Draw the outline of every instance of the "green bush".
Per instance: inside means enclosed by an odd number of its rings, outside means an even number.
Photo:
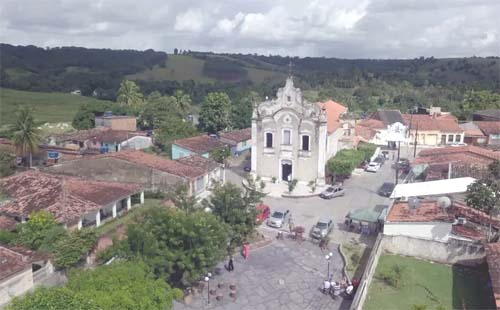
[[[15,238],[15,234],[13,232],[0,230],[0,244],[9,244]]]
[[[365,160],[369,161],[375,152],[375,151],[377,148],[377,146],[373,144],[369,143],[363,143],[358,146],[358,151],[359,151],[363,152],[364,156],[364,160]]]
[[[395,288],[401,288],[404,284],[404,278],[406,275],[406,269],[404,266],[398,265],[394,265],[389,268],[391,269],[381,271],[379,275],[378,274],[378,278],[382,280],[389,285]]]
[[[354,169],[362,163],[365,159],[366,154],[364,150],[359,150],[345,149],[338,152],[335,157],[330,158],[327,163],[327,167],[330,172],[336,176],[343,176],[350,175]]]

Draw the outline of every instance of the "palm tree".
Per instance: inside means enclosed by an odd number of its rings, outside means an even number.
[[[123,80],[118,91],[117,98],[117,102],[123,104],[127,106],[136,106],[141,104],[143,100],[143,95],[141,92],[139,86],[135,82],[127,80]]]
[[[13,134],[13,142],[17,152],[21,154],[23,158],[26,158],[26,155],[29,155],[29,166],[31,169],[32,161],[32,153],[37,150],[41,138],[40,135],[40,130],[36,126],[34,118],[32,109],[24,106],[19,108],[16,112],[16,116],[15,123],[11,126]]]
[[[184,93],[182,90],[177,90],[175,93],[174,97],[175,97],[176,104],[180,111],[184,116],[189,112],[191,111],[191,103],[192,103],[191,99],[189,95]]]

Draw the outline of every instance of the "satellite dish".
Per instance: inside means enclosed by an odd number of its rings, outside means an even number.
[[[410,197],[408,200],[408,204],[410,209],[416,209],[420,207],[420,200],[416,197]]]
[[[445,209],[451,206],[452,202],[450,198],[446,196],[444,196],[437,199],[437,205],[444,209]]]

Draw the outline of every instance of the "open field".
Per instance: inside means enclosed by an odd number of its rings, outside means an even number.
[[[0,124],[12,123],[15,111],[19,105],[26,105],[34,108],[36,120],[40,122],[71,122],[80,105],[93,102],[106,102],[104,101],[88,97],[61,93],[53,93],[37,92],[21,91],[3,88],[0,88]]]
[[[215,82],[216,79],[208,77],[203,74],[203,70],[205,61],[188,55],[169,55],[164,68],[157,65],[151,69],[147,69],[141,72],[133,74],[127,76],[128,79],[137,80],[153,81],[170,80],[182,81],[187,80],[192,80],[200,82]],[[269,79],[284,79],[284,74],[270,70],[260,69],[248,66],[244,66],[244,69],[248,71],[248,79],[255,83],[260,83]]]
[[[413,258],[394,255],[381,255],[364,307],[365,310],[378,309],[478,309],[490,309],[495,308],[491,290],[488,286],[489,278],[486,264],[481,265],[476,268],[472,268],[455,265],[453,266],[434,263]],[[395,265],[403,269],[400,288],[395,288],[387,284],[382,278],[382,274],[387,274]]]

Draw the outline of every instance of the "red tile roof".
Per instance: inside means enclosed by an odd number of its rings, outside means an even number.
[[[356,124],[355,129],[355,131],[354,129],[356,135],[361,137],[368,141],[372,139],[377,133],[378,132],[374,129],[360,124]]]
[[[74,223],[80,216],[103,207],[110,203],[136,193],[140,191],[141,186],[137,184],[97,181],[93,181],[72,177],[51,174],[33,170],[29,170],[0,180],[0,184],[2,185],[10,200],[1,208],[1,212],[10,216],[27,217],[33,212],[41,210],[46,210],[52,213],[57,221],[63,223]]]
[[[171,160],[163,157],[137,150],[127,150],[123,151],[98,155],[95,157],[107,157],[119,159],[162,171],[175,175],[192,179],[205,175],[206,171],[195,166],[188,165],[176,160]]]
[[[251,128],[244,128],[246,129],[235,130],[227,132],[222,132],[219,134],[220,138],[221,138],[235,142],[235,144],[241,142],[250,140],[251,138],[252,133],[251,132]]]
[[[26,270],[31,270],[31,262],[27,261],[21,254],[2,246],[0,246],[0,280],[6,279],[16,274]]]
[[[500,134],[500,121],[475,121],[474,123],[484,134],[488,136],[494,134]]]
[[[455,119],[443,118],[438,118],[425,114],[403,114],[403,119],[410,130],[414,130],[425,131],[439,131],[443,133],[461,133],[464,131],[460,127]]]
[[[4,215],[0,215],[0,230],[7,231],[11,231],[15,229],[18,223],[14,218]]]
[[[486,235],[482,232],[470,226],[460,225],[453,225],[452,228],[452,233],[457,236],[463,237],[477,241],[485,241],[486,239]]]
[[[482,164],[488,164],[495,160],[500,160],[500,152],[470,145],[469,146],[455,147],[449,147],[430,149],[423,150],[418,154],[418,158],[413,162],[416,164],[428,164],[433,163],[456,162],[460,162]]]
[[[453,222],[453,217],[448,214],[445,210],[438,206],[435,201],[422,201],[419,208],[415,209],[410,209],[408,202],[395,202],[392,207],[387,216],[387,221],[390,222]]]
[[[377,119],[366,119],[361,121],[356,124],[356,127],[361,126],[373,129],[387,129],[387,126],[381,121]]]
[[[327,130],[329,134],[333,133],[337,129],[340,127],[340,119],[341,115],[347,112],[348,108],[339,103],[332,100],[327,100],[329,101],[316,103],[318,106],[326,111],[327,123]]]
[[[75,132],[58,135],[54,136],[57,142],[72,141],[77,141],[82,142],[90,140],[98,142],[109,143],[120,143],[129,139],[135,136],[142,136],[146,134],[143,132],[133,132],[118,130],[113,130],[109,128],[105,127],[99,127],[86,130],[80,130]]]
[[[217,139],[213,137],[206,135],[197,136],[183,139],[174,140],[174,144],[191,151],[200,154],[200,155],[205,153],[210,152],[217,148],[224,147],[224,144]]]
[[[493,292],[496,304],[497,309],[500,309],[500,243],[490,243],[485,245],[486,254],[486,258],[489,270],[490,280],[492,284]]]
[[[211,159],[209,159],[199,155],[190,155],[192,156],[188,156],[177,159],[176,161],[187,166],[192,167],[200,168],[205,173],[209,173],[221,165]]]

